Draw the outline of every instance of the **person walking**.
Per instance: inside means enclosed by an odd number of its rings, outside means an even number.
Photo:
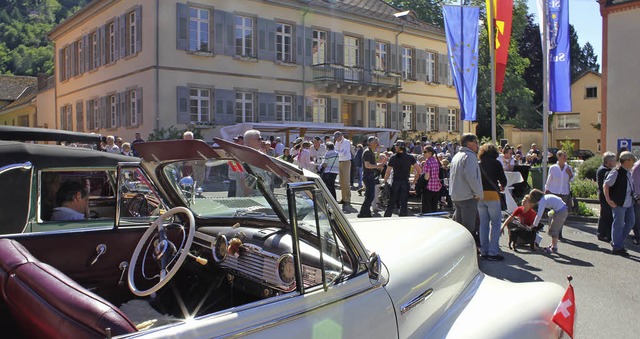
[[[633,243],[640,246],[640,203],[636,200],[633,205],[634,209],[635,221],[633,229],[634,232]],[[632,169],[633,191],[636,197],[640,192],[640,161],[637,161],[634,165]]]
[[[635,224],[634,205],[635,201],[633,189],[634,186],[631,171],[636,160],[635,156],[631,152],[623,151],[620,155],[620,164],[617,168],[610,171],[605,180],[603,186],[603,190],[606,201],[612,209],[613,215],[612,232],[612,254],[628,257],[629,255],[623,244],[626,238]]]
[[[600,206],[600,215],[598,221],[598,225],[597,236],[598,240],[606,242],[611,242],[611,226],[613,222],[613,218],[611,206],[608,204],[604,195],[603,188],[604,181],[611,170],[616,166],[617,160],[616,154],[612,152],[604,152],[602,160],[602,165],[597,169],[596,176],[598,188],[598,198]],[[639,216],[636,212],[636,221],[640,220]],[[637,182],[640,183],[640,178]],[[635,165],[634,170],[635,172]]]
[[[376,162],[375,153],[379,145],[379,141],[377,137],[371,135],[367,140],[367,147],[363,152],[362,157],[363,179],[365,187],[365,199],[357,216],[359,218],[365,218],[372,217],[371,206],[375,197],[375,188],[377,184],[379,171],[383,169],[384,165]]]
[[[321,176],[322,180],[329,190],[333,198],[337,200],[335,186],[335,180],[338,175],[339,171],[339,157],[338,153],[334,150],[334,144],[330,142],[326,142],[325,144],[327,151],[320,167],[322,168],[322,172]]]
[[[567,207],[570,209],[572,205],[570,187],[570,182],[572,182],[574,178],[574,172],[571,166],[566,163],[567,159],[567,153],[561,150],[557,151],[557,163],[549,167],[549,171],[545,187],[545,194],[553,194],[561,198]]]
[[[339,130],[334,133],[334,146],[339,158],[339,181],[341,193],[341,199],[339,203],[347,205],[351,205],[350,175],[351,177],[351,142],[343,136]]]
[[[454,206],[454,211],[453,220],[465,226],[471,234],[475,236],[478,201],[483,197],[481,178],[477,155],[478,148],[479,149],[477,136],[471,133],[462,135],[460,149],[454,156],[450,165],[449,188],[449,193]]]
[[[552,209],[553,213],[549,212],[549,226],[548,233],[551,238],[551,244],[544,249],[549,253],[558,253],[558,239],[563,227],[563,225],[568,215],[568,208],[562,199],[555,195],[551,194],[547,194],[537,189],[533,189],[529,194],[531,205],[538,205],[537,214],[533,224],[534,227],[538,225],[546,208]]]
[[[435,153],[435,149],[431,146],[425,146],[424,151],[426,159],[422,167],[422,172],[427,183],[422,192],[421,199],[421,204],[422,206],[421,213],[429,213],[436,212],[438,208],[442,186],[441,179],[439,175],[441,166],[442,166]]]
[[[362,144],[358,144],[356,147],[356,152],[354,157],[355,175],[355,181],[357,181],[357,186],[360,192],[360,190],[363,186],[363,157],[362,157],[364,150],[364,148]]]
[[[504,259],[499,248],[500,229],[502,217],[501,209],[500,194],[506,186],[507,180],[501,162],[497,159],[499,155],[497,147],[492,143],[486,143],[480,149],[478,155],[480,159],[479,165],[482,179],[483,196],[478,202],[477,208],[480,220],[479,231],[481,257],[489,260],[498,261]]]
[[[393,182],[391,186],[391,197],[384,214],[384,217],[390,217],[397,203],[400,205],[399,216],[408,216],[408,201],[410,188],[409,181],[412,166],[415,170],[414,184],[421,171],[421,170],[415,158],[411,155],[406,153],[404,140],[397,140],[395,144],[396,152],[389,160],[383,183],[386,184],[392,171],[393,173]]]

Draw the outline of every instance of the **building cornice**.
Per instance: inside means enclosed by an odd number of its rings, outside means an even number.
[[[617,4],[613,4],[609,3],[609,0],[598,0],[600,7],[602,16],[608,15],[614,13],[624,12],[634,10],[640,8],[640,0],[631,0],[627,2]]]
[[[68,18],[50,30],[47,36],[50,40],[54,41],[69,31],[81,25],[87,21],[93,18],[93,16],[121,0],[93,0],[82,8],[77,11]]]

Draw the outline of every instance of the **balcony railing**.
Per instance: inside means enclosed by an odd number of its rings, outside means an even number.
[[[394,74],[389,72],[374,70],[367,70],[357,67],[352,67],[335,64],[317,64],[313,66],[313,79],[317,89],[322,90],[328,93],[342,93],[384,97],[390,98],[396,95],[401,88],[401,78],[399,74]]]

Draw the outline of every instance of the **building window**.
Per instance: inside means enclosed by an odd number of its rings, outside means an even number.
[[[387,120],[388,104],[383,102],[377,102],[376,105],[376,127],[381,128],[386,128],[387,126]]]
[[[131,90],[128,94],[128,102],[130,114],[130,126],[137,126],[138,124],[138,117],[139,111],[138,113],[137,97],[136,90]]]
[[[247,57],[254,57],[254,19],[249,17],[236,16],[236,26],[235,30],[236,48],[236,55]]]
[[[84,73],[84,62],[83,45],[81,40],[77,40],[75,44],[76,44],[76,56],[75,60],[76,64],[76,67],[75,67],[77,75]]]
[[[236,92],[236,123],[254,122],[254,94],[251,92]]]
[[[403,79],[414,79],[413,72],[413,49],[404,47],[402,49],[402,73]]]
[[[63,49],[63,56],[64,60],[63,67],[63,71],[64,77],[63,75],[63,80],[66,80],[70,78],[70,67],[71,63],[70,56],[70,49],[68,46]]]
[[[317,30],[313,30],[313,47],[312,51],[313,57],[313,65],[324,64],[326,61],[326,57],[327,49],[326,45],[327,41],[327,32]]]
[[[292,26],[287,24],[277,23],[276,26],[276,59],[283,62],[288,63],[293,63],[292,54]]]
[[[601,124],[602,120],[602,114],[603,113],[599,112],[597,114],[597,123],[600,124]]]
[[[315,98],[313,104],[313,122],[326,122],[327,120],[327,99],[325,98]]]
[[[17,117],[17,126],[30,127],[29,124],[29,116],[28,114],[26,115],[22,115]],[[5,120],[5,124],[6,126],[6,122]]]
[[[427,131],[435,131],[437,127],[436,122],[436,107],[432,107],[428,106],[426,107],[427,111],[427,117],[426,115],[427,121],[426,120],[427,125]]]
[[[109,128],[113,128],[117,127],[117,104],[116,95],[110,95],[109,98],[110,115],[109,116]]]
[[[134,54],[137,52],[136,47],[137,36],[136,35],[136,13],[137,12],[133,11],[127,15],[128,19],[127,26],[128,24],[129,53],[127,54]]]
[[[209,122],[210,120],[209,114],[210,110],[210,89],[192,88],[190,90],[190,107],[191,123],[205,122]]]
[[[90,45],[91,65],[92,65],[91,69],[97,69],[99,66],[100,61],[100,57],[98,53],[98,33],[94,32],[90,34]]]
[[[435,53],[430,52],[426,52],[426,72],[427,82],[435,82],[436,80],[436,59]]]
[[[93,129],[96,130],[100,128],[100,122],[99,124],[100,114],[100,109],[99,100],[97,99],[96,98],[93,102]]]
[[[453,108],[448,109],[447,120],[447,127],[449,132],[453,132],[457,131],[458,114],[458,110]]]
[[[360,54],[360,39],[355,37],[345,36],[344,39],[344,66],[355,67],[359,66]]]
[[[586,89],[586,93],[585,98],[597,98],[597,87],[587,87]]]
[[[61,129],[64,130],[72,131],[72,106],[70,105],[66,105],[62,107],[61,116]]]
[[[412,121],[414,106],[412,105],[402,105],[402,112],[403,130],[413,130]]]
[[[376,70],[385,71],[388,60],[388,45],[385,43],[380,42],[376,42],[376,53],[375,68]]]
[[[108,37],[106,43],[106,52],[107,50],[106,59],[107,57],[106,62],[108,64],[114,61],[115,61],[115,49],[116,43],[115,36],[116,28],[114,22],[111,22],[107,24],[108,30]]]
[[[209,10],[190,7],[189,36],[189,50],[206,52],[210,51],[209,46],[209,34],[210,30],[209,25],[209,17],[210,13]]]
[[[276,95],[276,101],[277,105],[276,108],[276,119],[279,121],[292,121],[292,107],[293,97],[290,95]]]
[[[560,129],[579,129],[580,127],[580,117],[579,113],[573,113],[571,114],[556,114],[557,120],[556,128]]]

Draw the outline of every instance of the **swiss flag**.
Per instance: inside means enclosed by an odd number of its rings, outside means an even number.
[[[552,321],[556,324],[573,339],[574,322],[576,314],[575,299],[573,286],[570,283],[564,295],[556,309],[553,316]]]

